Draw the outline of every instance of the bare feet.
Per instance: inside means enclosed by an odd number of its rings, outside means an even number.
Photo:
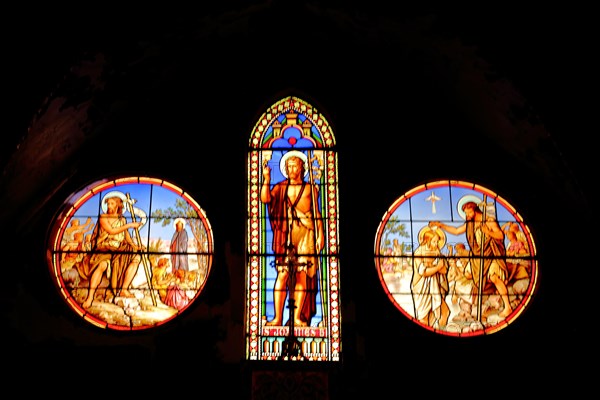
[[[512,312],[512,308],[508,307],[505,307],[503,311],[497,315],[501,316],[499,317],[505,318],[511,314]]]
[[[270,321],[269,321],[264,325],[268,326],[283,326],[282,323],[282,322],[283,321],[274,319]],[[306,327],[307,325],[304,321],[298,320],[294,320],[294,326],[299,327]]]
[[[92,303],[93,303],[93,299],[88,299],[90,300],[86,300],[82,305],[83,308],[86,309],[90,307],[91,307]]]
[[[120,296],[123,297],[131,298],[136,297],[133,294],[126,289],[123,289],[122,291],[121,289]]]

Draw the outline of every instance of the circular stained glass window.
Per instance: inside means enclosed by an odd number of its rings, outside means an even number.
[[[406,316],[424,328],[449,336],[473,336],[493,333],[508,326],[526,309],[536,289],[538,272],[535,244],[529,229],[515,208],[497,194],[481,186],[461,181],[438,181],[419,186],[399,197],[386,212],[378,228],[375,243],[375,263],[382,285],[393,304]]]
[[[213,241],[212,230],[203,210],[185,191],[167,181],[143,177],[130,177],[121,179],[97,181],[69,197],[59,212],[51,229],[48,244],[48,261],[51,273],[61,294],[72,309],[89,322],[100,327],[118,330],[139,330],[158,326],[178,316],[194,302],[202,291],[210,271],[213,255]]]

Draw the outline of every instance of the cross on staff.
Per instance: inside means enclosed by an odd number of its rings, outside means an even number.
[[[156,296],[152,287],[152,278],[151,264],[147,255],[142,252],[141,254],[141,258],[144,269],[146,280],[149,286],[153,306],[156,306],[157,304]],[[127,193],[127,199],[126,204],[131,215],[132,221],[136,223],[136,217],[134,204],[134,200],[131,198],[129,193]],[[142,240],[140,235],[139,228],[134,228],[135,234],[138,245],[141,246],[142,244]]]

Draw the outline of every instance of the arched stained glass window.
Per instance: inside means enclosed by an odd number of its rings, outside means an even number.
[[[341,348],[341,320],[339,304],[338,217],[337,158],[333,133],[326,119],[311,105],[296,97],[287,97],[272,105],[259,119],[250,136],[248,159],[248,193],[246,305],[246,358],[250,360],[286,360],[339,361]]]
[[[393,304],[406,316],[426,329],[449,336],[473,336],[493,333],[509,325],[526,309],[537,287],[538,269],[535,244],[530,231],[518,212],[504,199],[497,194],[479,185],[460,181],[437,181],[417,187],[398,198],[385,214],[378,229],[375,244],[375,263],[382,285]]]
[[[185,191],[167,181],[145,177],[128,177],[119,179],[97,181],[71,196],[60,211],[51,230],[48,243],[48,261],[53,278],[61,294],[72,309],[90,323],[103,328],[118,330],[140,330],[164,324],[179,315],[195,301],[203,289],[210,271],[213,255],[212,229],[203,210]]]

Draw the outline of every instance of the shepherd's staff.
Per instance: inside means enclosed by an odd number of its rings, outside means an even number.
[[[149,260],[146,253],[142,253],[141,258],[143,265],[146,278],[150,291],[152,302],[154,306],[157,306],[157,303],[154,291],[152,287],[150,266],[149,265]],[[131,198],[129,193],[127,193],[127,205],[132,218],[132,222],[136,222],[136,217],[135,210],[133,206],[133,202],[134,202]],[[138,246],[142,245],[141,235],[140,235],[138,227],[134,228],[136,235]]]
[[[311,189],[311,199],[313,210],[312,208],[313,227],[315,235],[315,240],[314,245],[315,251],[317,248],[318,238],[319,232],[317,228],[317,224],[315,216],[315,211],[318,206],[318,202],[315,196],[315,192],[313,189],[315,184],[312,169],[312,159],[311,152],[312,151],[308,150],[309,174],[309,181]],[[319,268],[320,262],[320,258],[315,252],[316,266],[316,273],[318,277],[320,296],[321,294],[321,306],[323,318],[324,325],[327,326],[327,316],[325,304],[325,295],[323,287],[323,280],[321,274],[321,268]]]
[[[483,291],[483,276],[485,268],[484,248],[485,240],[485,235],[483,231],[483,226],[485,225],[487,216],[487,195],[484,194],[483,199],[482,221],[480,229],[481,231],[481,243],[480,256],[479,287],[479,291],[477,309],[477,320],[481,323],[481,314]]]

